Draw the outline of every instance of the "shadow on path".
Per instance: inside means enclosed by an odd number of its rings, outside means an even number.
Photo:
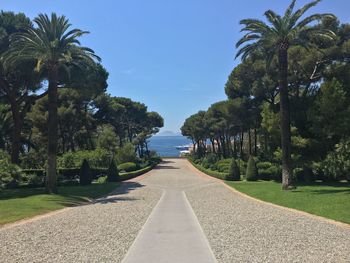
[[[130,197],[123,197],[121,196],[129,193],[131,193],[130,192],[139,188],[144,187],[144,185],[139,183],[140,182],[123,182],[120,186],[107,196],[102,198],[97,199],[94,203],[101,204],[105,204],[118,202],[123,201],[133,201],[138,200],[138,199]]]

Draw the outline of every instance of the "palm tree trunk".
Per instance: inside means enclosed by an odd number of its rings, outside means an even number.
[[[58,124],[57,103],[58,97],[57,87],[58,83],[58,70],[56,66],[52,66],[49,72],[48,102],[48,157],[47,170],[46,189],[48,193],[57,193],[57,166],[56,168],[57,162],[57,142],[58,136],[57,132]]]
[[[288,83],[287,79],[288,75],[288,54],[287,52],[288,46],[279,48],[279,80],[280,102],[280,115],[281,135],[282,157],[282,189],[284,190],[293,189],[292,174],[291,151],[291,139],[290,116],[290,109],[288,91]]]

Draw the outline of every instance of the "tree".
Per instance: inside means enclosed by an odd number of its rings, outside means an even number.
[[[310,38],[314,37],[332,40],[335,38],[335,33],[331,30],[315,26],[309,27],[310,24],[321,19],[334,18],[333,14],[315,14],[305,18],[300,21],[301,17],[312,7],[316,6],[321,0],[316,0],[311,2],[300,9],[294,12],[296,0],[293,0],[282,17],[271,10],[264,12],[269,24],[257,19],[245,19],[240,22],[244,26],[242,31],[248,32],[236,44],[237,48],[244,44],[247,44],[239,50],[236,57],[242,55],[243,60],[258,51],[264,52],[268,55],[267,60],[271,61],[274,56],[278,55],[279,77],[280,107],[281,141],[282,151],[282,189],[286,190],[294,188],[293,183],[291,156],[291,141],[290,112],[288,84],[288,51],[291,46],[299,45],[307,48],[311,43]]]
[[[10,105],[11,117],[12,117],[13,127],[11,134],[11,162],[18,164],[19,162],[19,154],[22,147],[22,134],[25,117],[34,102],[38,99],[46,95],[46,92],[39,95],[36,94],[41,87],[40,82],[40,75],[34,72],[35,62],[34,60],[28,60],[22,63],[14,65],[11,65],[4,63],[4,55],[8,51],[11,37],[15,34],[23,31],[25,27],[31,28],[32,24],[29,18],[27,18],[23,13],[15,14],[12,12],[2,12],[0,14],[0,30],[2,33],[0,37],[0,54],[1,58],[0,67],[0,98]]]
[[[36,71],[46,74],[48,82],[48,155],[46,189],[49,193],[53,193],[57,192],[56,166],[57,164],[57,143],[58,135],[57,130],[58,126],[57,113],[57,109],[58,87],[64,85],[61,82],[61,74],[65,73],[69,70],[67,66],[74,66],[81,67],[93,62],[94,59],[99,59],[90,48],[81,47],[78,38],[89,32],[78,29],[69,30],[71,25],[65,16],[58,16],[53,12],[50,17],[45,14],[40,14],[34,21],[37,27],[27,27],[21,32],[12,34],[10,48],[6,56],[7,63],[20,63],[24,61],[34,59],[36,62]]]

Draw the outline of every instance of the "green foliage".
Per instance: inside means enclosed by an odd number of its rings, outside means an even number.
[[[42,176],[37,175],[39,174],[33,173],[32,174],[24,175],[24,180],[26,184],[30,187],[42,187],[44,186],[44,182],[45,178]]]
[[[231,163],[231,159],[222,159],[217,162],[217,169],[219,172],[223,172],[228,173],[229,171],[229,170]]]
[[[347,179],[350,183],[350,139],[344,139],[338,144],[336,146],[334,151],[329,153],[326,157],[320,164],[320,169],[323,174],[324,180],[328,181],[337,180],[337,181]]]
[[[111,126],[106,125],[102,126],[100,131],[99,132],[98,136],[97,143],[98,148],[104,149],[109,151],[110,152],[114,152],[117,147],[117,136],[112,126]]]
[[[91,167],[108,167],[112,156],[111,152],[108,151],[104,149],[98,148],[96,150],[90,151],[83,151],[69,152],[65,153],[61,156],[58,159],[58,167],[73,168],[79,167],[81,166],[84,159],[86,159]]]
[[[343,136],[349,133],[350,129],[348,124],[350,120],[350,111],[349,102],[347,99],[347,95],[344,88],[338,80],[334,79],[332,81],[328,81],[322,84],[320,91],[316,98],[315,102],[310,110],[309,114],[309,118],[312,124],[313,124],[312,128],[314,133],[321,137],[325,137],[332,138],[335,136]]]
[[[107,181],[110,182],[116,182],[120,181],[119,171],[118,170],[115,160],[111,159],[113,160],[111,161],[109,167],[107,171]]]
[[[228,175],[226,178],[226,180],[233,181],[239,181],[241,176],[240,174],[240,170],[235,159],[232,159],[231,162],[229,170]]]
[[[123,163],[119,165],[118,166],[118,170],[121,171],[129,172],[137,170],[138,168],[137,164],[136,164],[132,162],[126,162],[128,163]]]
[[[23,175],[20,168],[16,165],[11,163],[9,155],[4,152],[4,151],[0,150],[0,189],[3,188],[12,188],[18,186],[21,181],[22,181],[23,177]]]
[[[212,165],[214,169],[216,167],[214,166],[218,160],[218,158],[216,154],[210,153],[208,154],[203,158],[202,162],[202,166],[205,168],[210,168]]]
[[[95,181],[99,184],[103,184],[107,183],[107,176],[102,176],[100,177]]]
[[[136,164],[137,158],[134,145],[130,143],[127,143],[122,147],[118,149],[117,149],[115,158],[117,162],[118,163],[120,163],[135,162]]]
[[[84,159],[81,166],[79,173],[80,185],[90,185],[92,181],[92,177],[89,164],[87,160],[85,159]]]
[[[199,170],[206,174],[219,179],[224,180],[225,180],[228,175],[228,173],[226,173],[210,170],[212,169],[207,169],[203,167],[200,163],[198,164],[191,159],[188,160]]]
[[[270,180],[281,181],[282,175],[281,167],[278,164],[269,162],[258,162],[257,165],[259,179],[264,180]]]
[[[258,171],[255,160],[253,156],[250,156],[247,165],[246,176],[246,180],[249,181],[254,181],[258,180]]]

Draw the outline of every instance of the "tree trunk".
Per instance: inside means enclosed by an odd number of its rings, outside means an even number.
[[[14,98],[12,99],[11,100],[11,108],[13,123],[14,125],[12,134],[11,161],[12,163],[19,164],[19,156],[21,145],[21,138],[22,122],[20,114],[16,100]]]
[[[291,152],[291,139],[290,116],[290,110],[288,92],[288,83],[287,79],[288,75],[288,55],[287,51],[289,46],[286,44],[280,46],[279,53],[279,80],[280,102],[280,117],[281,135],[282,157],[282,189],[285,190],[292,189],[293,187],[292,175]]]
[[[56,193],[57,191],[57,142],[58,136],[57,132],[58,124],[57,103],[58,97],[57,87],[58,83],[58,69],[56,65],[53,65],[49,71],[49,76],[48,99],[48,159],[47,168],[46,189],[48,193]]]
[[[243,159],[243,146],[244,138],[244,134],[245,133],[241,132],[240,141],[240,159],[244,160]]]
[[[257,128],[254,128],[254,155],[257,156]]]
[[[249,127],[248,132],[248,143],[249,157],[252,153],[251,140],[251,130]]]

